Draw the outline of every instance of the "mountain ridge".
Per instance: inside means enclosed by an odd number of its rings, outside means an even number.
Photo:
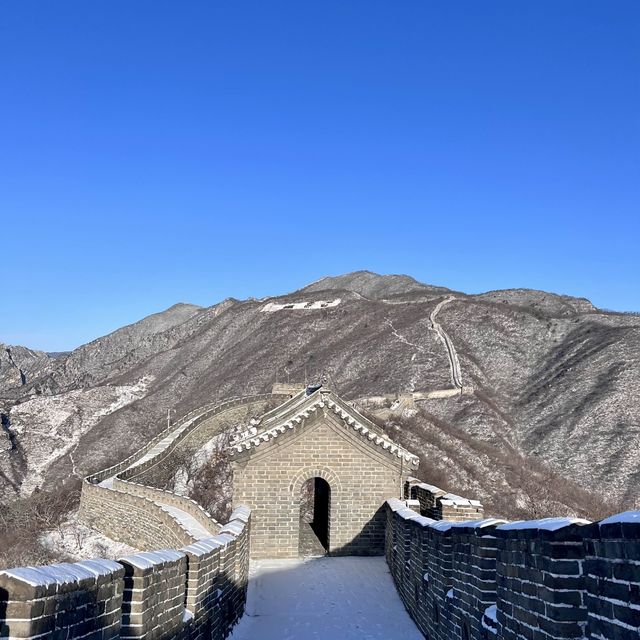
[[[228,299],[209,307],[179,304],[82,346],[65,356],[37,358],[25,384],[16,384],[15,372],[0,378],[2,428],[0,435],[0,493],[5,499],[27,494],[31,487],[60,482],[73,473],[87,473],[131,452],[166,425],[167,415],[174,419],[194,408],[224,397],[268,391],[275,380],[327,379],[343,397],[367,403],[370,398],[451,388],[450,360],[430,317],[440,302],[437,320],[455,346],[467,395],[421,400],[403,416],[382,405],[372,408],[407,436],[407,445],[425,456],[424,479],[446,473],[449,484],[498,504],[509,487],[509,466],[501,456],[507,451],[548,464],[552,469],[619,501],[637,500],[640,475],[640,455],[633,446],[640,434],[640,410],[634,402],[640,391],[640,317],[600,311],[584,299],[521,289],[470,295],[424,284],[404,275],[384,276],[364,271],[321,279],[287,295],[245,300]],[[41,441],[44,435],[61,443],[52,461]],[[339,299],[335,306],[320,306]]]

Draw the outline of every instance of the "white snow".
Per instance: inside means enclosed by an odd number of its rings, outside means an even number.
[[[181,559],[185,554],[179,551],[167,549],[150,552],[142,552],[121,558],[121,560],[140,569],[149,569],[164,563]]]
[[[485,527],[503,524],[508,524],[507,520],[492,518],[481,519],[483,520],[469,521],[454,522],[451,528],[483,528]]]
[[[497,627],[497,605],[494,604],[486,608],[481,622],[483,628],[493,634],[497,634],[497,631],[495,627]],[[485,617],[488,620],[492,621],[493,626],[489,626],[485,621]]]
[[[635,523],[640,524],[640,511],[636,510],[637,511],[628,511],[614,515],[599,522],[599,524],[602,525],[618,523]]]
[[[76,473],[73,455],[82,437],[104,417],[146,395],[149,385],[154,378],[146,375],[132,385],[112,386],[108,385],[87,389],[76,390],[51,396],[38,396],[11,408],[10,416],[12,429],[19,437],[22,449],[26,456],[28,473],[21,487],[21,495],[30,495],[37,487],[42,486],[48,469],[60,459],[69,453]]]
[[[123,543],[117,542],[107,537],[98,531],[78,522],[75,513],[70,516],[68,520],[55,529],[43,534],[40,539],[44,546],[55,553],[74,560],[92,559],[97,557],[115,559],[135,552],[135,549]]]
[[[334,557],[302,560],[264,560],[251,563],[249,589],[246,613],[232,633],[229,640],[362,640],[423,640],[423,637],[407,613],[395,589],[384,558],[380,557]]]
[[[484,616],[493,621],[497,623],[497,606],[498,605],[494,604],[485,609]]]
[[[0,573],[20,580],[32,586],[72,583],[76,581],[100,575],[104,575],[120,569],[120,565],[112,561],[102,559],[73,564],[64,563],[38,567],[22,567],[1,571]]]
[[[555,531],[570,525],[573,524],[590,524],[590,521],[579,518],[546,518],[537,520],[518,521],[497,526],[497,529],[502,530],[512,530],[535,529],[551,531]]]
[[[216,534],[216,531],[206,529],[195,517],[175,506],[156,501],[156,504],[164,511],[170,514],[191,536],[197,540],[202,540],[211,537]],[[216,526],[212,522],[212,527]]]

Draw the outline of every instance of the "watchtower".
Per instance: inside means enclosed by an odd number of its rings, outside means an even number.
[[[418,458],[395,443],[368,419],[330,390],[322,388],[308,395],[304,391],[257,420],[245,431],[237,435],[231,449],[234,475],[234,503],[248,505],[252,510],[251,555],[256,558],[297,557],[307,548],[308,536],[314,537],[315,549],[333,555],[378,555],[384,553],[385,520],[383,507],[388,497],[402,497],[404,481],[417,470]]]

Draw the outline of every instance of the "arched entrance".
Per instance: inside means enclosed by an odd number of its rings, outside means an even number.
[[[300,496],[299,556],[312,556],[325,555],[329,552],[330,534],[330,512],[331,490],[330,486],[326,480],[320,477],[311,477],[301,485]]]

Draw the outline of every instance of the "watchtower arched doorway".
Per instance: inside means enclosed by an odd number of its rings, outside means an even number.
[[[325,555],[329,552],[330,530],[330,512],[331,488],[327,481],[320,477],[312,477],[302,484],[300,496],[299,556],[312,556]]]

